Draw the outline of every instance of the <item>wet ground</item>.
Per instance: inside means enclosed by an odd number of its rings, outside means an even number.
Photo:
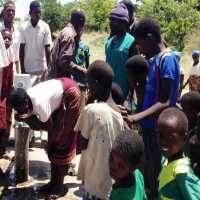
[[[49,181],[50,173],[50,165],[44,149],[40,148],[29,148],[29,180],[25,183],[20,184],[16,185],[14,181],[14,161],[10,161],[3,159],[0,160],[0,165],[4,172],[8,168],[9,175],[8,173],[6,176],[7,177],[0,180],[0,199],[3,200],[42,200],[46,198],[45,196],[38,193],[38,188]],[[77,200],[81,199],[82,191],[81,183],[77,179],[74,175],[74,177],[70,176],[65,176],[65,185],[68,190],[65,196],[57,199],[62,200]],[[79,157],[76,157],[75,162],[77,168],[79,161]],[[14,154],[13,149],[10,149],[10,154]]]

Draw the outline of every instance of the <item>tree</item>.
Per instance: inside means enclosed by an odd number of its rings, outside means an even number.
[[[154,18],[158,20],[161,26],[162,32],[168,43],[173,46],[179,50],[182,50],[184,47],[184,39],[185,37],[192,29],[200,27],[200,14],[197,10],[196,8],[197,4],[197,0],[184,0],[180,1],[168,0],[144,0],[144,1],[140,8],[139,7],[138,16],[139,18],[150,17]]]

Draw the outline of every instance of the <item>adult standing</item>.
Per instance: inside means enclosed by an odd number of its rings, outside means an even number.
[[[20,55],[20,57],[21,69],[22,73],[27,73],[32,75],[33,80],[33,84],[40,81],[41,78],[48,66],[50,58],[50,46],[52,42],[50,29],[48,24],[41,20],[41,6],[39,2],[37,1],[32,1],[30,4],[30,10],[29,12],[30,16],[30,20],[25,23],[22,28],[21,33]]]
[[[129,14],[127,9],[125,5],[121,4],[118,4],[111,12],[109,17],[110,21],[110,28],[112,33],[112,30],[115,34],[115,35],[108,39],[105,47],[106,61],[112,68],[114,72],[115,76],[114,77],[114,82],[116,82],[121,88],[125,96],[125,98],[128,94],[129,90],[127,76],[125,66],[126,61],[127,62],[128,58],[136,54],[135,44],[134,41],[135,41],[134,37],[127,32],[127,28],[129,24]]]
[[[83,75],[85,74],[86,70],[80,66],[76,65],[75,62],[75,58],[79,44],[82,32],[85,22],[85,16],[83,12],[79,11],[73,11],[71,14],[70,20],[68,24],[66,26],[60,33],[55,43],[51,53],[51,59],[49,73],[49,77],[51,78],[66,77],[70,77],[74,73],[80,73]]]
[[[2,20],[3,20],[0,24],[0,31],[4,30],[5,28],[10,30],[12,34],[12,44],[10,48],[14,54],[14,65],[15,63],[14,70],[18,73],[20,72],[19,57],[20,38],[20,34],[19,30],[15,24],[14,23],[15,15],[15,11],[16,9],[14,1],[9,1],[5,2],[3,7],[2,14]]]
[[[71,161],[76,155],[76,139],[77,133],[73,130],[79,116],[80,108],[80,92],[78,87],[76,83],[72,80],[68,78],[61,78],[42,82],[34,86],[26,91],[20,88],[13,90],[10,96],[10,104],[17,112],[16,118],[20,121],[24,121],[34,130],[44,130],[48,131],[48,138],[47,151],[49,159],[51,163],[51,178],[49,183],[40,189],[51,194],[63,195],[65,193],[64,182],[64,178],[66,169]]]

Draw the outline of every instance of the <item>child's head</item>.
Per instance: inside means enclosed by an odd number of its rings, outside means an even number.
[[[9,104],[10,108],[15,109],[18,113],[19,114],[27,114],[31,112],[32,112],[32,104],[30,98],[25,90],[21,88],[15,88],[17,89],[13,89],[10,94],[9,99]]]
[[[135,88],[135,87],[139,86],[143,87],[146,83],[146,79],[148,71],[149,65],[146,59],[140,55],[136,55],[130,58],[129,58],[125,66],[127,70],[128,79],[129,83],[129,85],[131,88]]]
[[[112,87],[111,91],[112,93],[112,97],[115,103],[119,105],[123,105],[124,103],[125,98],[122,90],[120,86],[116,83],[112,83]]]
[[[110,95],[112,83],[114,75],[112,68],[102,60],[96,60],[90,65],[87,71],[87,73],[86,75],[88,84],[89,94],[90,98],[95,99],[99,101],[106,101]]]
[[[176,155],[177,154],[182,152],[186,137],[186,134],[188,130],[188,122],[187,118],[183,112],[176,108],[168,108],[162,112],[159,116],[157,123],[157,127],[159,136],[159,142],[161,150],[161,151],[165,157],[169,159]]]
[[[126,131],[121,134],[117,136],[112,147],[112,149],[110,153],[109,164],[110,171],[110,175],[116,182],[121,180],[129,175],[140,165],[143,158],[144,148],[144,144],[142,139],[140,135],[131,131],[126,130]]]
[[[198,63],[199,62],[200,52],[196,50],[192,52],[192,56],[193,60],[194,63]]]
[[[157,22],[150,18],[145,18],[137,23],[135,26],[134,32],[134,36],[136,40],[136,44],[137,44],[139,48],[141,53],[145,55],[147,58],[151,58],[151,57],[160,52],[157,52],[158,47],[162,40],[161,35],[160,26]]]
[[[8,29],[7,28],[3,30],[2,29],[1,33],[4,40],[5,46],[7,50],[10,46],[12,42],[12,32]]]
[[[194,92],[189,92],[183,95],[180,102],[184,113],[185,113],[189,121],[189,129],[193,129],[197,122],[197,116],[200,111],[200,96],[199,92],[192,91]]]

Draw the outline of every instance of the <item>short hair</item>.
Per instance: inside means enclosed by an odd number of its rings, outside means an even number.
[[[190,106],[188,107],[192,110],[196,110],[194,111],[200,112],[200,96],[199,92],[195,91],[193,91],[191,92],[185,93],[181,98],[181,103],[182,107],[184,105]]]
[[[168,108],[161,112],[160,116],[159,114],[159,119],[163,121],[173,120],[174,123],[176,123],[177,132],[186,134],[188,130],[188,120],[186,116],[183,111],[180,110],[176,108],[171,108],[173,107],[169,108]]]
[[[132,1],[130,0],[123,0],[119,3],[123,3],[127,8],[129,13],[133,13],[135,11],[135,7]]]
[[[30,4],[30,11],[32,11],[37,8],[41,8],[41,6],[40,2],[36,1],[32,1]]]
[[[137,23],[136,23],[134,31],[134,36],[137,37],[141,38],[145,38],[150,34],[155,37],[155,38],[158,43],[161,42],[162,38],[161,37],[161,33],[160,26],[158,22],[150,18],[145,18],[143,19]]]
[[[5,28],[1,30],[1,33],[9,32],[12,36],[12,32],[9,28]]]
[[[15,2],[10,0],[11,1],[6,1],[3,5],[4,9],[9,5],[11,4],[15,6]]]
[[[87,72],[87,76],[91,77],[93,80],[97,81],[103,85],[105,87],[111,88],[112,83],[114,75],[112,68],[106,63],[104,61],[100,60],[96,60],[90,65]]]
[[[24,103],[28,96],[27,92],[22,88],[15,88],[17,89],[13,89],[11,92],[8,101],[9,99],[9,105],[11,108],[15,108]]]
[[[70,20],[72,24],[78,27],[83,26],[84,26],[85,22],[86,18],[85,20],[85,15],[82,11],[78,10],[75,10],[71,12]]]
[[[116,83],[112,83],[111,94],[112,92],[112,97],[115,103],[119,105],[123,105],[123,104],[125,100],[124,94],[120,86]]]
[[[130,57],[126,63],[125,67],[132,72],[137,73],[147,73],[149,68],[149,64],[148,62],[143,56],[139,55],[134,55],[136,56],[132,56],[131,59]]]
[[[125,130],[125,131],[117,136],[113,144],[113,148],[126,160],[134,167],[138,165],[143,158],[144,152],[144,144],[141,136],[137,133],[132,130]]]

